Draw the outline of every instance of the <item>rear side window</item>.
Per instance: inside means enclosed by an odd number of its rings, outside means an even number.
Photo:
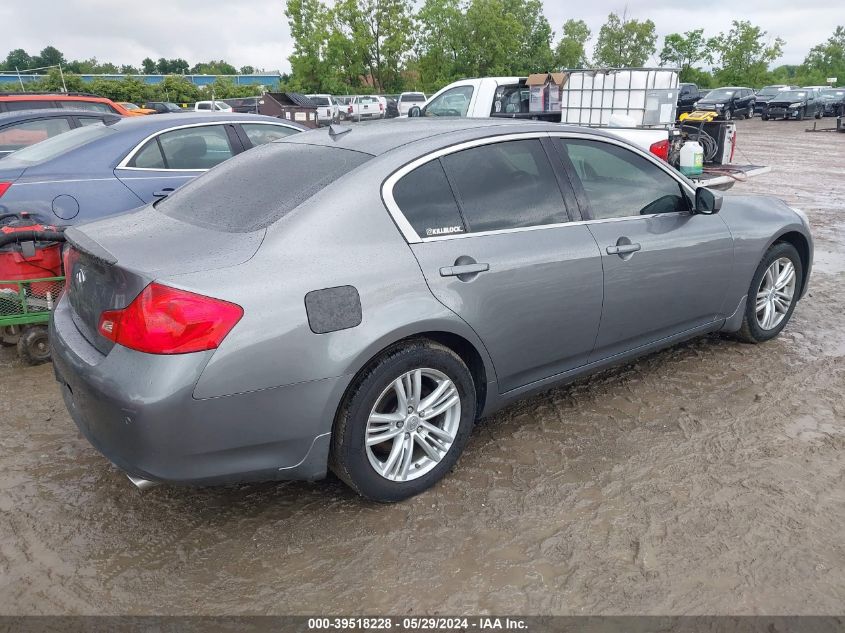
[[[224,163],[207,174],[195,179],[159,203],[156,208],[166,215],[185,222],[214,230],[229,232],[250,232],[269,226],[336,180],[372,158],[369,154],[336,148],[283,142],[266,144]]]
[[[13,151],[40,142],[49,138],[66,132],[71,129],[68,120],[63,118],[52,118],[18,123],[0,129],[0,151],[5,152]]]
[[[567,222],[569,220],[562,195],[549,160],[539,140],[530,139],[495,143],[460,151],[443,158],[446,171],[453,185],[470,232],[501,230]]]
[[[439,160],[432,160],[417,168],[400,179],[393,188],[393,197],[405,217],[420,237],[431,237],[465,232],[465,227],[449,184]]]

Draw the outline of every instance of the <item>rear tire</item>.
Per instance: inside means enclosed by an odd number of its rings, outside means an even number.
[[[42,325],[37,326],[31,326],[24,329],[17,343],[17,350],[20,358],[26,363],[30,365],[38,365],[49,361],[51,357],[51,353],[47,327]]]
[[[334,473],[360,495],[377,502],[396,502],[418,494],[433,486],[452,469],[467,443],[476,416],[476,391],[472,376],[462,359],[449,348],[429,340],[417,340],[403,343],[388,349],[373,361],[356,379],[338,410],[333,431],[329,464]],[[396,383],[408,399],[403,402]]]
[[[749,120],[753,118],[754,114],[754,110],[755,104],[751,103],[748,108],[746,116],[746,119]]]
[[[779,242],[771,246],[762,259],[752,279],[748,292],[742,326],[736,335],[741,341],[749,343],[761,343],[772,339],[779,335],[789,321],[802,290],[803,268],[799,254],[793,245],[785,242]],[[789,264],[792,268],[792,277],[788,275]]]
[[[769,115],[764,113],[762,114],[761,115],[761,119],[764,121],[768,121],[769,119]]]

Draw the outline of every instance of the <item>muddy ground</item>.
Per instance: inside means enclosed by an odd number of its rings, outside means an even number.
[[[676,347],[571,386],[522,402],[482,423],[453,474],[433,491],[392,507],[363,502],[338,482],[263,484],[211,489],[157,488],[141,494],[79,435],[64,409],[49,366],[24,367],[8,348],[0,356],[0,614],[156,613],[161,614],[413,613],[624,614],[841,614],[845,593],[845,237],[845,134],[806,134],[807,123],[740,121],[738,159],[773,165],[773,173],[736,186],[732,192],[775,193],[808,213],[815,228],[817,256],[810,293],[779,340],[753,347],[714,336]]]

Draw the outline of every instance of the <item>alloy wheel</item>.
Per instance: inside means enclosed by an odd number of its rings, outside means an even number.
[[[385,388],[377,399],[368,417],[365,434],[366,452],[370,464],[377,473],[386,479],[396,482],[410,481],[426,474],[436,467],[449,451],[458,433],[461,417],[461,400],[457,387],[445,373],[431,368],[419,368],[404,373]]]
[[[756,296],[755,313],[758,324],[764,330],[771,330],[778,326],[786,316],[793,301],[796,285],[795,267],[791,260],[785,257],[781,257],[773,262],[767,269],[762,279]]]

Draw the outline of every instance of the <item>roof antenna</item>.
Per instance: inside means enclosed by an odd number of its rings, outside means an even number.
[[[331,124],[329,128],[329,134],[332,139],[336,138],[351,131],[350,127],[337,124]]]

